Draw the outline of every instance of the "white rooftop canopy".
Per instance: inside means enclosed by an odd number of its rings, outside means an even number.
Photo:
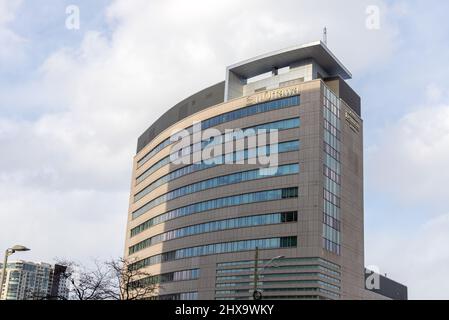
[[[334,55],[322,41],[316,41],[316,42],[284,49],[258,56],[242,62],[227,67],[227,76],[231,72],[239,77],[248,79],[264,73],[269,72],[275,68],[280,69],[288,66],[295,62],[307,59],[313,59],[329,74],[333,76],[339,75],[344,79],[348,79],[352,78],[352,74],[350,72]]]

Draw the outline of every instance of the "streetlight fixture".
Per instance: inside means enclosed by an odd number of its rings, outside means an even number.
[[[262,298],[262,294],[258,289],[258,280],[259,276],[258,265],[258,255],[259,249],[257,246],[255,249],[255,253],[254,274],[254,282],[253,299],[256,300],[261,300]],[[273,258],[266,263],[262,268],[260,272],[261,273],[271,264],[276,260],[278,260],[283,258],[286,256],[281,255]]]
[[[16,252],[20,252],[29,251],[30,249],[24,246],[20,245],[16,245],[11,248],[9,248],[5,251],[4,260],[2,268],[2,274],[0,284],[0,300],[2,295],[3,290],[3,286],[6,275],[6,270],[8,257]]]

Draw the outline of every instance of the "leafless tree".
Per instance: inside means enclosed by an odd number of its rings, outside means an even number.
[[[116,300],[140,300],[147,299],[154,295],[155,291],[159,288],[156,278],[149,273],[142,269],[132,268],[133,260],[129,260],[122,258],[117,258],[119,259],[109,261],[105,263],[109,271],[110,279],[108,289],[105,293],[107,299]]]
[[[90,269],[75,262],[66,260],[59,260],[58,264],[68,267],[62,276],[70,283],[69,294],[69,299],[78,300],[105,300],[106,296],[105,292],[108,291],[109,281],[109,277],[107,268],[101,265],[99,262],[95,261],[93,269]]]
[[[154,295],[155,291],[159,286],[151,274],[142,269],[132,268],[133,260],[127,260],[123,258],[113,260],[102,263],[95,261],[95,267],[90,269],[72,261],[58,259],[58,265],[68,266],[63,276],[70,283],[69,294],[69,299],[80,300],[138,300],[147,299]]]

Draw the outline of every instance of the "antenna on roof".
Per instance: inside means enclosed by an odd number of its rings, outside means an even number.
[[[327,27],[324,27],[323,32],[323,41],[326,46],[327,44]]]

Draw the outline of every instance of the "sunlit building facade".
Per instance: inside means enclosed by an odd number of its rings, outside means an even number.
[[[352,75],[321,41],[257,57],[228,67],[225,81],[200,91],[176,105],[149,127],[139,139],[134,163],[125,250],[125,256],[133,261],[133,268],[144,268],[153,275],[147,280],[163,284],[154,299],[249,299],[254,289],[255,251],[258,247],[258,276],[257,287],[266,299],[349,299],[386,298],[381,292],[365,291],[363,203],[363,127],[360,98],[346,82]],[[194,124],[199,122],[202,131],[213,128],[225,135],[225,130],[240,129],[246,133],[235,138],[244,140],[244,149],[218,156],[243,161],[236,164],[199,162],[184,164],[173,164],[174,133],[182,129],[194,134]],[[262,165],[248,161],[258,155],[258,148],[249,144],[251,133],[258,130],[277,130],[277,142],[266,150],[277,155],[277,169],[270,174],[263,174]],[[214,140],[207,139],[184,150],[183,156],[195,158],[195,152],[200,153]]]

